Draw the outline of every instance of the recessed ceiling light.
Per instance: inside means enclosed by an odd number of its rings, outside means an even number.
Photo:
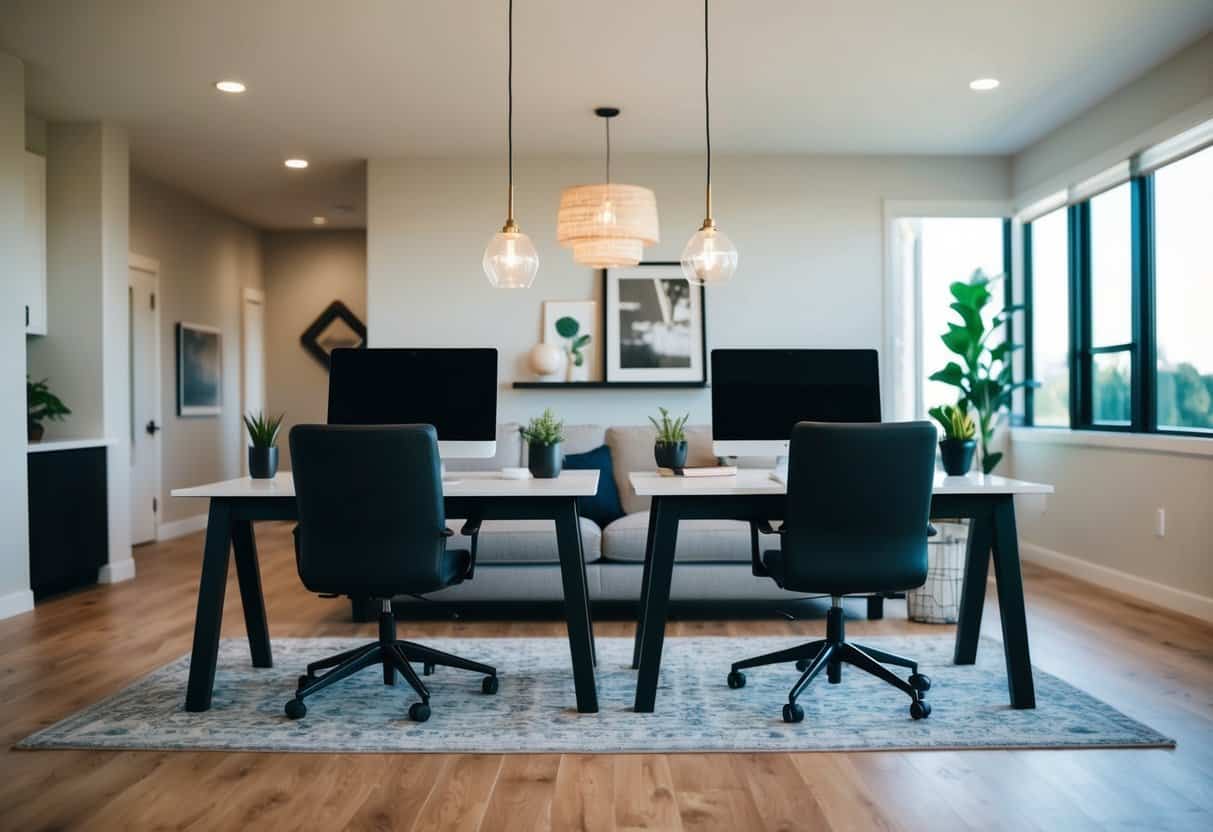
[[[226,93],[237,94],[245,92],[247,88],[245,84],[236,80],[222,80],[215,83],[215,87],[220,91]]]
[[[327,218],[323,216],[312,216],[312,224],[319,226],[327,225]]]
[[[980,78],[970,82],[968,87],[972,90],[981,92],[993,90],[1000,86],[1000,80],[992,78]]]
[[[307,168],[309,164],[307,160],[299,158],[288,158],[284,163],[286,167],[294,169],[303,169]]]

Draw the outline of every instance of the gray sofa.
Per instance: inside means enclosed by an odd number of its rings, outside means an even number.
[[[626,480],[630,471],[653,470],[654,429],[647,426],[609,427],[584,425],[566,427],[565,454],[588,452],[604,444],[610,449],[615,479],[625,515],[602,528],[586,517],[580,519],[590,595],[593,600],[634,601],[639,598],[648,521],[648,499],[635,496]],[[547,521],[484,521],[480,534],[475,579],[428,596],[436,601],[537,601],[562,599],[562,586],[553,524]],[[751,600],[787,597],[772,581],[751,575],[749,524],[738,521],[700,520],[683,522],[678,533],[672,600]],[[448,476],[458,477],[458,472],[524,465],[525,449],[516,424],[498,425],[496,458],[489,460],[447,460]],[[688,429],[689,465],[712,465],[718,462],[711,452],[710,428],[692,427]],[[447,524],[457,533],[448,543],[453,547],[470,547],[470,540],[458,534],[463,520],[451,517]],[[742,459],[737,464],[750,467],[772,467],[772,459]],[[774,539],[765,545],[778,546]]]

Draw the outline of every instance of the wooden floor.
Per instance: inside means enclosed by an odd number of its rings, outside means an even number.
[[[360,755],[181,752],[12,751],[11,746],[28,734],[122,687],[189,650],[201,552],[201,535],[137,549],[137,580],[62,597],[0,624],[0,829],[344,829],[857,829],[1213,829],[1213,627],[1166,613],[1038,568],[1026,572],[1033,662],[1178,739],[1178,750],[1022,751],[620,755]],[[363,635],[373,639],[374,624],[351,624],[346,603],[315,598],[298,583],[285,525],[258,526],[271,636]],[[561,635],[556,621],[408,623],[409,637]],[[819,638],[824,621],[791,621],[761,620],[672,622],[670,634],[779,634]],[[892,601],[885,621],[848,623],[852,636],[926,629],[904,621],[904,605]],[[233,569],[223,634],[240,637],[243,627]],[[597,623],[598,635],[630,636],[633,625],[620,620]],[[999,635],[993,602],[984,617],[988,634]]]

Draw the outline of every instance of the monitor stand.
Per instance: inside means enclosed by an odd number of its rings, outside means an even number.
[[[770,479],[786,486],[788,471],[788,456],[776,456],[775,467],[770,473]]]

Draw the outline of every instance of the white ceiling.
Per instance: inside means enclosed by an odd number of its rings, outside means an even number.
[[[364,223],[363,159],[409,155],[488,155],[503,152],[505,112],[505,0],[0,0],[0,47],[26,60],[30,111],[49,120],[109,118],[130,128],[134,166],[258,226],[306,227],[314,213],[330,214],[336,227]],[[1008,154],[1019,150],[1213,28],[1213,1],[1194,0],[717,0],[712,5],[714,151],[729,153]],[[600,153],[602,129],[590,113],[595,105],[616,104],[624,111],[614,130],[616,152],[699,152],[702,148],[702,5],[694,0],[517,0],[515,8],[515,149],[520,155]],[[246,81],[250,92],[236,97],[217,94],[212,82],[230,76]],[[1002,79],[1001,89],[980,96],[967,90],[968,81],[985,75]],[[307,172],[287,172],[280,162],[292,154],[312,161]],[[334,214],[338,203],[355,206],[349,215]]]

